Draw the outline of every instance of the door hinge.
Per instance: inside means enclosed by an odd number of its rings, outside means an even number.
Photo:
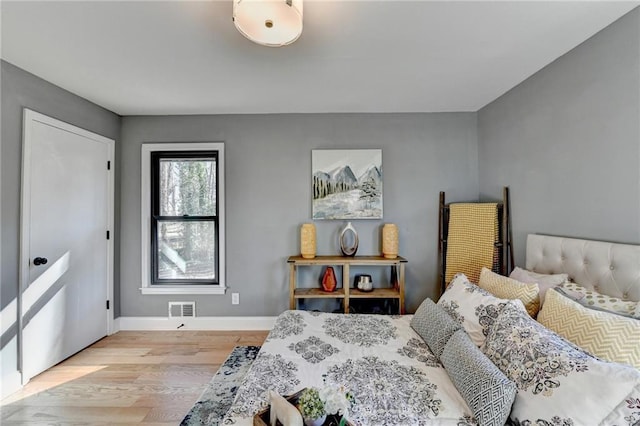
[[[111,161],[107,161],[107,170],[110,170],[111,168]]]
[[[110,238],[110,232],[108,229],[106,232],[106,239],[109,240]]]
[[[106,302],[106,309],[109,310],[110,308],[110,302],[108,299]]]

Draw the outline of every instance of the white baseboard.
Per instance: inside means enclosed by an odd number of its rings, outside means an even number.
[[[271,330],[277,317],[206,317],[184,318],[152,317],[119,317],[114,320],[114,332],[121,331],[183,330]],[[182,323],[183,327],[179,327]]]

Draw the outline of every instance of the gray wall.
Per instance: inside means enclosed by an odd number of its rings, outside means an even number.
[[[123,117],[120,171],[122,180],[121,203],[122,242],[121,247],[121,316],[166,316],[168,300],[195,300],[198,315],[238,316],[276,315],[288,308],[288,273],[286,257],[299,253],[299,225],[311,221],[311,150],[322,148],[382,148],[384,176],[384,220],[353,220],[360,237],[359,254],[379,254],[379,229],[383,222],[396,222],[400,229],[400,251],[409,261],[407,269],[407,310],[414,311],[425,296],[437,296],[437,248],[438,192],[445,189],[450,200],[475,200],[478,193],[476,113],[445,113],[440,114],[348,114],[136,117]],[[182,141],[225,141],[226,160],[227,229],[227,281],[231,291],[224,296],[171,296],[141,295],[140,226],[140,151],[142,142],[177,142]],[[337,254],[337,233],[344,221],[316,221],[319,254]],[[241,305],[231,306],[231,292],[239,292]]]
[[[373,254],[379,251],[379,228],[383,222],[395,222],[400,226],[401,254],[408,258],[407,309],[412,312],[425,296],[437,296],[437,194],[445,189],[448,201],[500,198],[503,185],[511,186],[517,263],[523,264],[525,235],[533,232],[640,243],[640,13],[637,9],[476,113],[426,114],[341,114],[214,116],[120,117],[4,62],[2,66],[2,307],[15,297],[17,286],[18,220],[20,162],[21,109],[23,105],[111,138],[121,139],[116,148],[118,218],[120,213],[120,271],[116,278],[116,316],[165,316],[168,300],[196,300],[199,315],[275,315],[287,308],[287,281],[286,256],[299,252],[298,237],[299,224],[310,221],[310,168],[312,148],[383,148],[385,220],[353,222],[362,238],[358,254]],[[231,291],[241,293],[241,305],[232,307],[229,296],[141,296],[140,289],[140,149],[142,142],[225,141],[227,161],[227,278]],[[317,221],[320,254],[337,253],[336,240],[342,221]]]
[[[1,61],[1,92],[2,96],[1,139],[1,190],[2,196],[1,205],[2,235],[1,302],[3,307],[16,297],[18,281],[19,222],[22,134],[22,114],[25,107],[104,136],[116,140],[116,151],[119,151],[120,125],[120,117],[115,114],[80,97],[58,87],[5,61]],[[114,287],[118,288],[117,275]]]
[[[0,308],[4,308],[16,299],[18,290],[19,222],[21,168],[22,124],[23,107],[25,107],[116,140],[116,151],[118,151],[118,142],[120,131],[120,117],[115,114],[20,69],[2,60],[1,65],[1,163],[1,245],[2,249],[0,287]],[[2,353],[3,360],[14,360],[16,354],[7,354],[8,350],[15,351],[14,338],[17,329],[13,327],[1,338],[2,347],[12,342]],[[6,376],[15,365],[3,365],[2,378]],[[118,275],[116,275],[114,286],[116,293],[114,300],[118,300]],[[116,232],[116,248],[118,241]],[[116,266],[118,257],[116,252]]]
[[[526,233],[545,233],[640,244],[640,9],[636,9],[565,55],[478,112],[479,168],[480,198],[498,198],[502,185],[511,187],[516,264],[524,264]]]

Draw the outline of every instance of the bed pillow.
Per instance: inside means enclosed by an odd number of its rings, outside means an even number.
[[[469,281],[464,274],[460,274],[455,275],[445,292],[438,301],[437,305],[442,307],[455,321],[461,324],[472,340],[477,346],[481,346],[484,342],[489,327],[505,305],[508,303],[516,303],[524,312],[524,307],[520,301],[511,302],[508,300],[497,298]]]
[[[633,301],[624,300],[597,292],[598,291],[588,289],[575,283],[569,282],[562,284],[561,288],[568,291],[583,295],[583,296],[578,302],[584,306],[595,307],[607,311],[629,315],[640,318],[640,315],[636,315],[640,303]]]
[[[532,424],[600,425],[609,416],[640,386],[640,371],[626,365],[599,360],[540,324],[518,309],[506,305],[490,329],[483,351],[505,375],[516,383],[518,390],[510,417],[517,425]]]
[[[627,425],[636,426],[640,424],[640,384],[620,404],[602,423],[602,425],[618,425],[622,426]]]
[[[539,289],[540,306],[544,305],[544,298],[548,289],[555,287],[569,281],[568,274],[564,273],[560,274],[542,274],[517,267],[516,266],[509,276],[511,278],[523,283],[532,284],[537,282]]]
[[[419,307],[411,320],[410,325],[422,338],[435,356],[439,359],[449,338],[458,330],[462,330],[462,326],[451,317],[442,307],[435,304],[431,299],[426,298]]]
[[[480,425],[495,426],[504,426],[509,416],[517,391],[516,384],[507,378],[480,350],[471,340],[465,330],[458,330],[448,341],[442,354],[441,361],[454,384],[471,409],[475,418]]]
[[[483,268],[480,275],[479,286],[483,289],[498,297],[505,299],[517,299],[521,300],[530,316],[535,317],[540,307],[539,290],[538,284],[534,283],[530,284],[520,282],[516,280],[497,274],[486,268]]]
[[[568,340],[595,355],[609,361],[626,363],[640,370],[640,320],[625,316],[585,307],[554,289],[547,293],[548,299],[538,316],[538,321],[543,325]]]

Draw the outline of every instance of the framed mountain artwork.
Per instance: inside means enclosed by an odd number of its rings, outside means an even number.
[[[383,190],[382,149],[365,149],[345,150],[312,150],[312,195],[313,199],[312,212],[313,219],[381,219],[383,215]]]

